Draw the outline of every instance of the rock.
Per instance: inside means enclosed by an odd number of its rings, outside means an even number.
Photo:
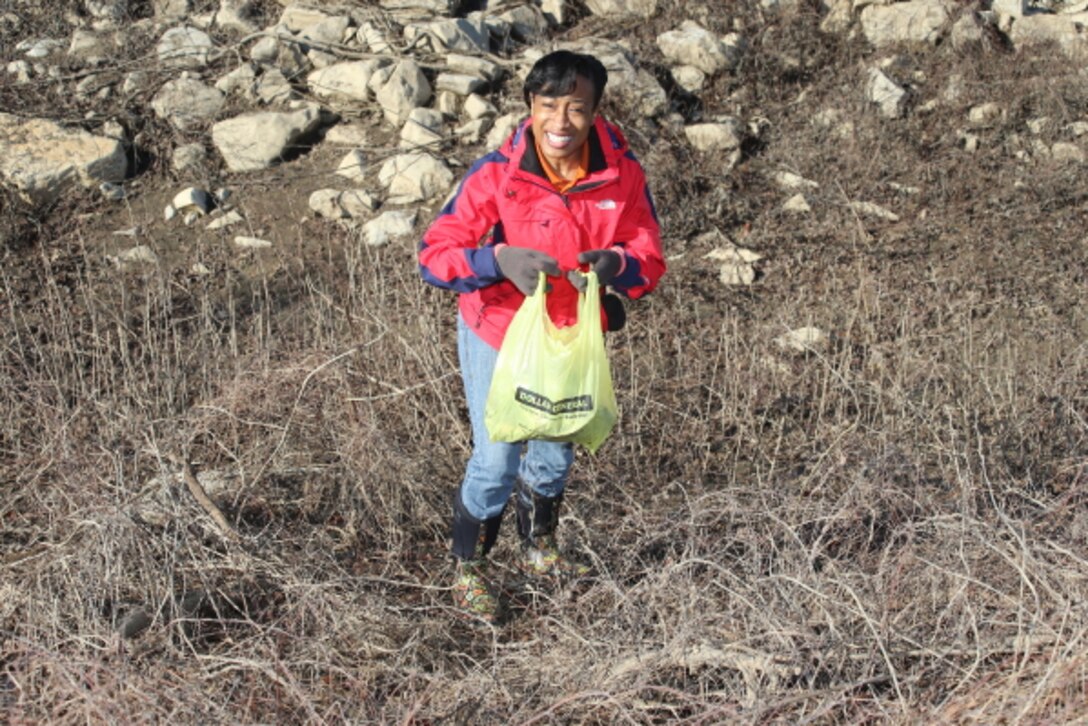
[[[463,104],[462,97],[449,91],[440,91],[435,94],[435,100],[434,107],[445,116],[452,117],[457,117]]]
[[[966,11],[954,23],[948,36],[953,48],[960,50],[981,47],[986,39],[986,33],[983,22],[976,11]]]
[[[98,20],[105,20],[117,22],[123,20],[127,15],[129,11],[128,4],[128,0],[84,0],[84,6],[91,17]]]
[[[657,9],[657,0],[587,0],[586,5],[592,14],[602,16],[621,16],[630,15],[647,18],[653,16]]]
[[[1028,14],[1029,6],[1028,0],[993,0],[991,4],[991,10],[1000,15],[1011,16],[1015,18],[1020,18]]]
[[[1008,34],[1009,38],[1018,50],[1041,44],[1056,43],[1068,58],[1079,61],[1088,56],[1088,38],[1080,29],[1088,25],[1088,11],[1058,15],[1032,14],[1015,20]]]
[[[515,112],[497,118],[486,138],[485,145],[488,149],[498,149],[514,131],[524,114]]]
[[[524,43],[530,43],[535,42],[547,33],[549,25],[544,13],[533,4],[522,4],[514,7],[509,10],[498,15],[497,19],[508,27],[511,35],[516,39]]]
[[[225,100],[223,93],[217,89],[207,86],[198,80],[186,78],[170,81],[163,85],[151,101],[151,105],[157,116],[166,119],[179,130],[186,131],[198,128],[216,116],[223,107]]]
[[[692,94],[697,94],[702,91],[706,84],[707,76],[703,71],[693,66],[687,65],[674,66],[671,70],[672,76],[677,85],[685,91]]]
[[[298,33],[329,19],[335,17],[332,13],[299,3],[282,3],[287,6],[282,13],[277,25],[282,26],[292,33]]]
[[[153,0],[153,6],[156,17],[167,20],[172,19],[177,20],[185,17],[192,11],[192,0]]]
[[[378,203],[369,193],[362,189],[345,190],[339,197],[338,202],[340,207],[347,216],[354,219],[367,216],[377,209]]]
[[[815,189],[819,188],[819,184],[802,176],[786,171],[780,171],[774,173],[772,178],[776,186],[780,189],[788,191],[802,189]]]
[[[369,143],[369,135],[366,129],[360,126],[352,124],[340,124],[329,129],[324,138],[325,143],[338,146],[357,147],[366,147]]]
[[[247,114],[216,123],[212,128],[212,140],[228,167],[232,171],[246,171],[267,168],[282,158],[289,148],[317,130],[326,118],[319,108],[311,106],[291,112],[271,112]]]
[[[737,247],[731,244],[716,248],[704,257],[722,262],[719,272],[720,281],[724,284],[729,286],[742,285],[751,285],[757,276],[753,263],[763,258],[762,256],[748,249]]]
[[[383,213],[378,217],[366,223],[363,228],[363,235],[367,244],[373,246],[385,245],[393,240],[412,236],[417,215],[416,211],[392,210]]]
[[[860,16],[861,27],[867,40],[878,49],[899,43],[922,43],[935,44],[940,38],[941,32],[949,21],[950,17],[948,7],[943,0],[911,0],[885,5],[869,5],[862,9]]]
[[[14,76],[17,85],[24,85],[30,83],[32,76],[32,67],[30,63],[24,60],[17,60],[7,64],[6,69],[9,74]]]
[[[157,46],[156,51],[159,61],[169,67],[178,67],[199,69],[207,65],[215,48],[214,42],[207,34],[200,30],[189,26],[181,26],[170,29],[163,34]]]
[[[660,34],[657,38],[657,45],[667,60],[676,65],[685,65],[695,67],[710,76],[725,70],[734,68],[739,60],[740,55],[738,47],[727,45],[716,35],[706,30],[693,21],[688,20],[681,23],[679,29]]]
[[[803,193],[798,193],[789,198],[783,205],[782,209],[787,212],[797,214],[806,214],[811,212],[811,207]]]
[[[429,200],[446,191],[454,180],[453,174],[443,162],[425,153],[416,152],[403,154],[390,158],[384,163],[379,172],[379,183],[388,190],[390,204],[406,204]]]
[[[171,161],[173,170],[180,176],[196,176],[204,171],[207,161],[207,153],[202,144],[192,143],[177,147],[172,153]]]
[[[206,227],[207,230],[212,231],[224,229],[244,221],[244,218],[236,210],[231,210],[222,216],[210,222]]]
[[[153,75],[148,71],[134,71],[126,75],[122,83],[122,93],[126,96],[132,96],[143,92],[149,89],[153,81]]]
[[[240,65],[217,80],[214,87],[226,96],[238,93],[248,97],[255,97],[255,93],[257,73],[252,63],[247,62]]]
[[[158,257],[150,247],[146,245],[138,245],[119,253],[116,257],[112,258],[114,263],[123,268],[134,265],[147,264],[153,265],[158,263]]]
[[[14,47],[17,52],[22,52],[26,58],[33,60],[41,60],[46,58],[63,49],[66,44],[60,40],[49,38],[44,39],[26,40],[19,43]]]
[[[787,352],[798,353],[817,352],[827,347],[829,339],[826,333],[817,327],[808,326],[792,330],[774,339],[775,344]]]
[[[1058,142],[1053,144],[1050,150],[1052,159],[1057,162],[1065,162],[1084,163],[1086,158],[1085,153],[1077,144],[1068,142]]]
[[[272,242],[261,238],[246,236],[237,236],[232,240],[236,246],[245,249],[263,249],[272,247]]]
[[[24,119],[0,112],[0,176],[17,189],[21,194],[34,203],[43,204],[55,201],[75,186],[96,187],[103,182],[123,182],[127,171],[127,159],[123,142],[118,139],[95,135],[79,129],[68,129],[46,119]]]
[[[110,58],[113,53],[110,48],[114,37],[83,29],[76,29],[72,34],[67,53],[69,57],[80,60],[90,65],[100,64]]]
[[[206,216],[211,209],[212,205],[211,199],[205,190],[195,187],[189,187],[177,193],[171,202],[171,206],[180,213],[186,213],[194,211],[201,216]]]
[[[219,0],[219,7],[214,16],[214,26],[244,34],[256,32],[259,28],[256,19],[257,8],[254,0]]]
[[[436,78],[435,85],[435,89],[439,91],[448,91],[463,97],[477,92],[485,87],[486,83],[481,79],[474,76],[449,73],[442,73]]]
[[[993,102],[989,102],[973,106],[968,112],[968,122],[971,127],[976,128],[980,128],[989,127],[1000,121],[1004,115],[1004,111],[1000,104]]]
[[[483,78],[490,82],[499,79],[502,74],[502,67],[495,62],[482,58],[457,54],[449,54],[446,59],[446,66],[449,72]]]
[[[105,200],[112,201],[119,201],[125,198],[125,192],[122,185],[111,182],[104,182],[99,185],[99,190]]]
[[[471,94],[464,99],[463,110],[469,119],[474,120],[497,115],[497,109],[489,102],[480,96],[475,94]]]
[[[460,143],[467,145],[479,143],[484,137],[490,127],[491,122],[490,118],[482,118],[469,121],[455,128],[453,134],[459,139]]]
[[[852,201],[847,205],[851,210],[860,215],[892,222],[899,221],[899,216],[883,207],[872,202],[856,201]]]
[[[412,110],[400,133],[400,148],[407,148],[437,146],[443,142],[443,117],[441,112],[431,109],[417,108]]]
[[[335,173],[357,183],[361,183],[366,181],[367,177],[366,173],[367,167],[365,156],[361,150],[356,149],[349,152],[339,163]]]
[[[375,71],[386,64],[384,60],[373,59],[367,60],[337,63],[312,72],[307,77],[307,86],[315,96],[329,100],[345,100],[364,103],[369,97],[368,85]]]
[[[347,216],[339,204],[340,191],[335,189],[323,189],[312,192],[308,200],[308,206],[318,216],[330,219],[337,219]]]
[[[388,80],[376,94],[377,100],[385,115],[386,120],[391,124],[399,127],[406,121],[410,112],[413,108],[425,105],[432,95],[432,89],[423,72],[415,62],[405,59],[396,64]]]
[[[287,77],[277,68],[272,68],[267,70],[258,77],[255,83],[254,92],[256,96],[262,103],[270,105],[285,104],[298,97]]]
[[[380,30],[371,22],[363,22],[357,30],[355,37],[367,47],[370,52],[377,54],[383,54],[391,52],[393,48],[385,34]]]
[[[295,78],[306,72],[309,67],[309,61],[297,42],[289,39],[282,39],[278,37],[264,37],[250,48],[250,59],[256,63],[277,68],[288,78]]]
[[[868,82],[866,88],[866,99],[877,106],[883,117],[893,119],[902,117],[905,112],[909,94],[880,70],[873,67],[869,72]]]
[[[744,139],[744,126],[738,119],[728,119],[720,122],[694,124],[684,128],[684,132],[689,142],[697,149],[704,152],[719,151],[727,151],[739,149]]]
[[[549,23],[554,26],[562,26],[566,21],[567,17],[567,13],[564,0],[541,0],[540,4],[540,8],[544,16]]]
[[[466,18],[446,18],[426,22],[410,23],[404,27],[404,37],[409,45],[428,43],[432,50],[439,53],[454,51],[473,53],[487,53],[490,49],[487,29],[482,21],[473,22]]]
[[[835,34],[846,33],[850,28],[853,22],[854,0],[831,0],[825,4],[829,6],[826,14],[820,25],[821,31],[827,34]]]

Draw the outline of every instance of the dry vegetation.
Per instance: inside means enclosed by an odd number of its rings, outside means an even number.
[[[630,307],[629,328],[609,339],[623,422],[596,457],[579,454],[562,531],[595,565],[597,577],[571,588],[504,577],[510,617],[497,629],[474,629],[450,611],[445,538],[450,499],[470,444],[456,367],[453,298],[419,282],[410,245],[370,248],[333,224],[302,223],[306,162],[244,179],[246,192],[290,213],[267,230],[281,243],[261,260],[204,242],[184,262],[121,272],[106,260],[128,213],[178,184],[153,165],[124,213],[107,212],[91,197],[43,214],[5,196],[0,301],[0,712],[8,723],[192,722],[269,723],[1053,723],[1086,720],[1088,560],[1088,323],[1084,303],[1088,186],[1080,166],[1016,161],[1030,118],[1055,119],[1048,143],[1088,111],[1085,77],[1052,53],[1014,57],[995,50],[909,54],[921,99],[937,96],[953,71],[963,75],[964,96],[898,122],[878,120],[860,101],[867,49],[819,34],[815,12],[776,18],[744,14],[753,52],[739,74],[718,80],[702,101],[676,99],[690,116],[737,112],[770,120],[770,132],[735,171],[691,151],[678,130],[613,109],[648,168],[666,232],[671,271],[655,296]],[[767,257],[752,288],[724,288],[695,237],[714,228]],[[820,181],[810,217],[789,217],[767,174],[783,167]],[[998,99],[1010,112],[970,155],[955,140],[968,107]],[[771,339],[807,323],[833,334],[827,350],[798,357],[781,354]],[[185,486],[185,462],[213,489],[233,536],[217,526]],[[826,107],[841,107],[856,124],[852,140],[837,140],[811,120]],[[675,11],[633,32],[648,65],[661,62],[651,38],[677,21]],[[873,222],[851,213],[845,202],[861,199],[895,208],[902,222]],[[495,559],[506,562],[514,536],[510,522]],[[213,272],[203,278],[187,272],[195,255]]]

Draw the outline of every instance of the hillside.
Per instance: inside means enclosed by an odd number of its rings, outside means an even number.
[[[0,713],[6,723],[399,723],[403,724],[1068,723],[1088,720],[1084,649],[1088,594],[1088,232],[1088,79],[1083,68],[1083,6],[909,2],[598,0],[451,6],[437,0],[290,3],[286,0],[0,0],[0,341]],[[647,172],[662,225],[669,270],[655,294],[627,305],[628,327],[607,337],[622,420],[595,456],[579,450],[563,520],[564,543],[593,563],[594,575],[576,583],[530,582],[508,566],[517,537],[509,520],[497,550],[507,614],[495,628],[466,623],[451,608],[447,518],[471,443],[457,363],[455,296],[422,283],[415,258],[418,239],[462,173],[524,114],[520,76],[544,50],[562,46],[598,53],[611,72],[602,113],[621,126]]]

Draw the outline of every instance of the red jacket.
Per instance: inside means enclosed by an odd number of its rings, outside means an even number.
[[[588,174],[564,195],[555,190],[541,167],[527,119],[500,148],[474,162],[455,194],[423,236],[418,259],[424,281],[460,293],[459,306],[464,319],[488,345],[499,348],[508,325],[524,298],[514,284],[501,276],[495,261],[495,245],[502,243],[541,250],[555,258],[563,271],[579,268],[576,257],[584,250],[614,248],[626,256],[622,272],[610,282],[610,288],[632,299],[652,291],[665,269],[658,222],[644,172],[618,129],[598,116],[586,142],[590,145]],[[567,327],[577,320],[577,291],[564,276],[549,279],[548,313],[558,327]]]

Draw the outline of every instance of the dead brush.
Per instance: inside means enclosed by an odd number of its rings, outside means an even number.
[[[665,228],[670,272],[654,296],[629,305],[629,326],[608,341],[622,417],[616,432],[596,456],[578,455],[563,531],[594,566],[595,576],[576,585],[526,582],[507,568],[512,522],[495,554],[513,617],[499,628],[474,630],[451,613],[445,542],[449,501],[470,446],[454,346],[454,299],[420,283],[411,244],[372,248],[334,224],[284,229],[270,260],[243,257],[210,245],[199,254],[213,275],[193,276],[181,262],[126,269],[110,263],[98,220],[69,209],[48,233],[4,248],[0,320],[0,709],[11,723],[149,721],[265,723],[639,723],[1071,722],[1084,719],[1085,494],[1088,447],[1081,177],[1041,159],[1014,162],[1032,117],[1079,118],[1088,108],[1072,80],[1033,61],[1002,77],[996,63],[960,64],[968,90],[962,101],[892,124],[868,113],[858,81],[863,48],[833,52],[803,16],[769,33],[741,77],[716,80],[772,121],[769,144],[751,149],[737,170],[681,147],[675,132],[640,121],[631,137],[648,170]],[[724,287],[696,237],[711,228],[765,255],[753,286]],[[980,154],[967,155],[954,139],[963,113],[997,80],[1011,110],[1006,130],[987,130]],[[785,169],[817,181],[810,217],[785,213],[772,173]],[[914,62],[927,79],[920,100],[940,94],[955,56],[941,49]],[[804,97],[777,85],[795,48],[812,50]],[[775,338],[806,324],[826,331],[827,345],[790,353]],[[848,208],[857,199],[894,208],[901,222],[873,220]],[[193,497],[187,467],[223,518]],[[819,121],[840,108],[853,132]],[[761,16],[751,7],[743,20],[758,31]]]

